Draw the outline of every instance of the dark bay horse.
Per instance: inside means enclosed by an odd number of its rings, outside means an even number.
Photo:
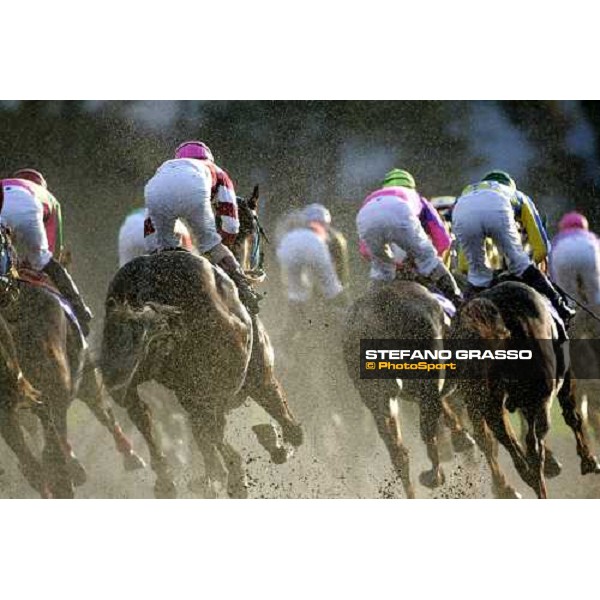
[[[44,497],[49,497],[53,494],[50,489],[53,483],[55,488],[60,478],[68,478],[64,456],[57,433],[50,418],[47,408],[40,400],[40,394],[23,375],[12,335],[4,320],[0,315],[0,434],[16,456],[21,470],[30,485]],[[52,461],[60,464],[60,473],[46,470],[27,444],[19,419],[19,412],[26,409],[33,410],[38,414],[43,425],[47,451],[45,456],[47,461],[52,456]]]
[[[545,440],[549,427],[549,413],[552,396],[557,395],[566,422],[575,434],[582,474],[598,472],[598,462],[591,453],[582,426],[582,419],[576,408],[568,361],[562,346],[553,341],[553,328],[552,317],[543,298],[531,288],[521,283],[507,281],[481,293],[462,308],[453,323],[450,337],[459,340],[527,340],[537,359],[531,362],[526,378],[516,379],[506,361],[481,362],[479,379],[457,380],[459,393],[465,402],[474,428],[475,439],[486,456],[491,470],[496,495],[503,497],[516,497],[515,491],[506,481],[497,461],[497,447],[491,434],[507,449],[520,476],[540,498],[546,498],[545,466],[547,451]],[[527,424],[526,449],[522,448],[508,419],[508,411],[520,410]]]
[[[373,415],[378,432],[387,447],[396,475],[401,479],[407,497],[415,498],[414,489],[409,470],[409,452],[403,441],[396,398],[411,399],[418,401],[420,412],[420,430],[432,467],[430,471],[422,472],[420,482],[427,487],[435,487],[444,483],[444,476],[440,463],[437,441],[438,423],[441,415],[451,428],[456,440],[461,440],[464,450],[472,445],[469,435],[461,426],[441,391],[442,387],[441,373],[439,378],[401,380],[401,387],[395,379],[360,379],[359,353],[360,339],[386,339],[419,340],[424,344],[423,349],[443,349],[445,315],[439,303],[425,287],[416,282],[397,280],[385,286],[372,286],[350,307],[345,326],[343,349],[348,373],[363,402]]]
[[[102,346],[101,367],[105,384],[115,400],[124,407],[148,444],[152,467],[156,475],[155,495],[174,498],[176,490],[170,470],[156,435],[149,406],[140,398],[137,387],[143,382],[153,380],[173,391],[188,415],[194,438],[203,455],[209,481],[222,483],[231,497],[246,497],[241,456],[224,438],[227,412],[241,405],[249,395],[281,425],[284,440],[297,447],[302,441],[302,431],[291,415],[281,388],[274,376],[272,349],[259,319],[251,317],[240,301],[235,285],[221,270],[202,257],[183,251],[167,251],[139,257],[124,265],[115,276],[108,290]]]

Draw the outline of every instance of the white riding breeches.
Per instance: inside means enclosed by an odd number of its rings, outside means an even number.
[[[551,255],[551,274],[556,283],[572,296],[587,305],[600,306],[600,251],[598,243],[579,235],[571,235],[562,239],[553,247]]]
[[[289,232],[282,237],[277,250],[277,257],[287,289],[288,299],[293,302],[307,302],[311,297],[314,286],[325,299],[332,299],[342,292],[343,288],[336,273],[333,261],[326,242],[313,231],[307,228],[299,228]]]
[[[391,248],[396,246],[396,253],[400,249],[415,262],[417,271],[427,277],[441,262],[433,245],[417,217],[411,209],[408,203],[402,201],[395,197],[383,197],[366,204],[359,212],[356,219],[359,237],[365,242],[372,256],[370,277],[375,280],[392,281],[396,275],[396,261]]]
[[[2,222],[12,230],[12,238],[18,254],[35,270],[42,270],[48,263],[52,257],[43,220],[44,212],[42,203],[38,200],[27,190],[20,187],[7,185],[3,187],[4,195],[4,201],[0,217]]]
[[[217,229],[215,217],[211,204],[211,174],[207,167],[203,169],[191,168],[186,164],[178,164],[173,160],[173,164],[166,164],[150,179],[145,188],[145,202],[147,210],[156,231],[154,240],[147,240],[148,251],[179,246],[179,241],[175,233],[175,225],[177,218],[181,218],[189,227],[194,237],[199,253],[206,253],[222,241]]]
[[[486,265],[486,238],[491,238],[502,255],[506,258],[510,272],[520,276],[532,263],[522,244],[510,199],[490,190],[480,190],[459,198],[453,211],[453,230],[468,262],[468,281],[476,287],[487,287],[493,279],[493,270]]]

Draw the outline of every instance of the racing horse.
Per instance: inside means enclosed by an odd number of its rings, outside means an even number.
[[[15,345],[10,331],[4,319],[0,316],[0,434],[16,456],[21,470],[31,487],[40,493],[41,497],[52,497],[51,488],[60,490],[60,481],[63,485],[69,480],[62,447],[58,435],[46,406],[40,400],[40,394],[24,376],[20,366]],[[42,422],[46,442],[45,465],[40,462],[27,444],[19,418],[20,410],[34,410]],[[48,460],[54,465],[54,470],[49,470]]]
[[[442,350],[445,325],[445,314],[440,304],[426,287],[417,282],[398,279],[386,285],[373,285],[350,307],[344,327],[343,342],[343,351],[348,373],[363,402],[372,414],[379,434],[386,446],[396,475],[400,479],[407,497],[414,498],[415,494],[410,472],[408,449],[403,441],[397,403],[397,398],[418,400],[420,412],[420,432],[432,466],[431,470],[420,474],[420,483],[431,489],[443,484],[445,478],[440,462],[437,440],[439,419],[441,415],[452,432],[456,450],[462,451],[471,447],[473,442],[468,433],[462,427],[442,393],[441,371],[437,371],[437,376],[425,379],[403,379],[400,384],[394,379],[360,379],[359,349],[361,339],[386,339],[419,340],[423,346],[423,350]]]
[[[600,470],[596,458],[592,455],[584,432],[582,419],[577,409],[571,383],[571,370],[563,344],[557,343],[553,330],[553,318],[545,300],[534,290],[525,284],[513,281],[505,281],[481,293],[463,306],[453,323],[449,338],[457,340],[474,340],[485,343],[516,345],[525,341],[533,351],[534,360],[528,366],[526,377],[517,378],[508,361],[478,361],[469,379],[455,379],[458,391],[466,405],[474,430],[474,435],[490,466],[495,492],[500,497],[519,497],[507,482],[498,464],[497,444],[492,440],[492,435],[507,449],[522,480],[532,488],[539,498],[547,498],[545,475],[547,452],[545,440],[549,427],[549,412],[553,395],[557,395],[565,421],[574,433],[581,462],[581,474],[596,473]],[[527,426],[524,451],[508,419],[508,411],[521,411]]]
[[[172,475],[158,439],[150,409],[140,396],[137,388],[142,382],[154,380],[174,392],[188,416],[195,441],[203,456],[209,481],[222,484],[231,498],[247,496],[241,456],[224,438],[227,413],[240,405],[250,396],[281,426],[283,442],[296,447],[302,443],[302,429],[291,414],[283,391],[274,374],[274,356],[267,333],[257,316],[251,317],[240,301],[235,285],[226,274],[203,257],[182,250],[170,250],[136,258],[122,267],[113,278],[107,294],[100,364],[105,385],[115,401],[122,405],[147,442],[156,479],[154,489],[156,497],[175,497],[176,490]],[[244,255],[253,244],[244,243],[244,238],[255,235],[258,222],[255,216],[256,205],[240,202],[240,228],[238,252]],[[259,435],[259,441],[264,444],[275,462],[283,462],[288,456],[272,436]]]

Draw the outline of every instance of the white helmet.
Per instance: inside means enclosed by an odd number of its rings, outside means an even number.
[[[441,211],[451,209],[453,208],[456,202],[456,197],[452,196],[438,196],[440,197],[435,197],[431,199],[431,203],[436,210]]]
[[[332,221],[330,211],[326,207],[321,204],[317,203],[312,203],[304,208],[302,212],[303,216],[309,221],[313,221],[321,223],[325,225],[330,225]]]

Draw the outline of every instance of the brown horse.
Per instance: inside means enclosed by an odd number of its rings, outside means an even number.
[[[343,346],[348,373],[362,400],[374,417],[377,429],[387,448],[396,474],[401,480],[407,497],[415,498],[414,489],[410,475],[408,450],[403,442],[396,398],[412,399],[419,403],[420,415],[420,432],[433,468],[420,474],[420,482],[427,487],[433,488],[442,484],[445,478],[440,463],[437,441],[438,425],[441,415],[451,428],[457,447],[467,449],[473,443],[468,434],[462,427],[441,392],[442,382],[440,378],[402,380],[400,385],[395,379],[360,379],[359,353],[360,339],[388,339],[419,340],[424,343],[423,349],[437,350],[443,348],[443,341],[445,316],[438,302],[425,287],[415,281],[397,281],[382,287],[371,286],[350,308],[345,326]]]
[[[573,371],[576,382],[575,389],[578,406],[586,418],[587,423],[593,434],[597,443],[600,443],[600,348],[597,340],[600,340],[600,322],[585,311],[580,310],[574,320],[572,326],[572,337],[577,340],[576,351],[571,353]],[[595,314],[600,314],[599,306],[593,306],[592,309]]]
[[[545,466],[547,455],[545,440],[549,427],[549,411],[553,394],[557,394],[565,420],[575,435],[582,474],[598,472],[598,462],[590,452],[571,388],[571,375],[563,346],[553,341],[553,328],[552,317],[543,298],[531,288],[521,283],[509,281],[500,284],[480,294],[464,306],[453,323],[450,337],[459,340],[495,341],[527,340],[537,359],[532,362],[526,378],[516,379],[507,361],[493,361],[479,365],[479,378],[457,380],[458,391],[465,402],[474,428],[475,439],[487,458],[492,474],[495,493],[500,497],[517,497],[516,492],[507,482],[498,464],[497,447],[491,434],[507,449],[520,476],[540,498],[546,498]],[[526,450],[522,448],[507,417],[507,410],[518,410],[523,414],[527,425]]]
[[[265,331],[258,318],[251,318],[240,301],[234,284],[222,271],[203,258],[184,251],[167,251],[153,255],[138,257],[121,268],[112,281],[107,296],[101,362],[104,381],[115,400],[126,408],[131,419],[143,435],[149,447],[152,467],[156,474],[155,495],[171,497],[175,496],[175,486],[159,441],[155,436],[152,416],[148,406],[139,396],[137,386],[146,381],[155,380],[174,392],[189,418],[194,438],[204,457],[209,481],[223,483],[230,497],[246,497],[241,455],[223,439],[227,412],[241,405],[249,395],[281,425],[284,440],[297,447],[302,441],[301,428],[293,419],[280,386],[273,373],[273,354]]]
[[[9,329],[1,315],[0,317],[0,434],[16,456],[21,470],[30,485],[44,497],[50,497],[52,494],[50,489],[55,477],[67,478],[66,463],[58,435],[54,427],[48,410],[39,399],[40,395],[24,376],[19,363],[16,348]],[[28,446],[20,423],[19,412],[26,409],[34,410],[43,424],[47,450],[45,456],[46,460],[52,457],[52,463],[58,463],[61,467],[60,473],[47,471]]]

